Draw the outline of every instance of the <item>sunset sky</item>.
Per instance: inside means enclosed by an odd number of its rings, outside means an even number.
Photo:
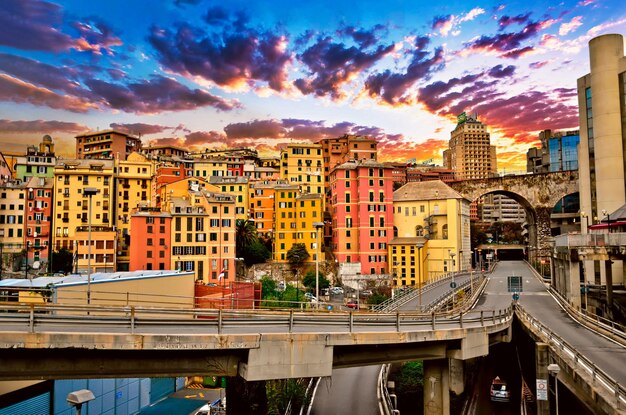
[[[86,1],[0,0],[0,151],[22,144],[38,143],[44,134],[52,135],[62,155],[74,157],[74,136],[87,131],[113,128],[141,136],[144,144],[173,144],[189,148],[255,147],[263,154],[271,154],[287,142],[303,142],[350,133],[378,138],[380,160],[432,159],[439,164],[459,112],[475,113],[490,127],[492,144],[497,146],[499,170],[524,171],[526,150],[537,142],[538,130],[577,129],[576,79],[589,72],[587,43],[591,38],[608,33],[626,33],[626,9],[622,0],[593,0],[553,2],[513,1],[496,2],[354,1],[337,0],[291,1],[124,0]]]

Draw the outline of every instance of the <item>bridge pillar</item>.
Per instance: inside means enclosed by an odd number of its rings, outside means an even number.
[[[565,264],[568,268],[568,275],[566,276],[567,292],[566,298],[571,305],[579,310],[581,309],[581,296],[580,287],[581,281],[580,266],[580,262],[576,261],[570,261]]]
[[[435,360],[424,360],[424,415],[450,415],[449,377],[448,359],[437,359]]]
[[[549,376],[547,367],[549,363],[549,348],[548,344],[540,342],[535,342],[535,360],[536,380],[548,380]],[[537,415],[550,415],[550,408],[548,400],[542,400],[536,399],[537,409]],[[534,385],[528,385],[532,388]],[[535,384],[535,393],[537,392]]]
[[[459,359],[449,358],[449,375],[450,391],[457,395],[463,394],[464,390],[464,361]]]
[[[612,310],[613,308],[613,277],[612,268],[613,261],[609,259],[604,261],[605,270],[606,290],[606,294],[607,312],[608,316],[606,317],[612,318],[613,314]]]

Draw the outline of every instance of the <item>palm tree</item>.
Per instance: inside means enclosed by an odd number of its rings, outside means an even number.
[[[253,221],[249,220],[237,219],[236,222],[236,255],[241,258],[245,258],[247,253],[254,244],[258,243],[258,236],[256,227]]]

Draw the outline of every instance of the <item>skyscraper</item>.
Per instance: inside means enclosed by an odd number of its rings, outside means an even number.
[[[457,126],[451,133],[451,138],[449,141],[449,148],[443,152],[444,167],[456,171],[456,179],[479,179],[491,177],[497,175],[497,163],[495,146],[490,145],[490,134],[487,129],[487,126],[477,120],[477,115],[467,116],[464,112],[457,117]]]

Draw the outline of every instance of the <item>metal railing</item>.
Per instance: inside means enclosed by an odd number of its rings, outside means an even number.
[[[121,328],[134,334],[139,330],[144,333],[157,328],[162,332],[163,328],[175,327],[178,334],[182,328],[189,328],[191,332],[201,328],[207,332],[221,334],[228,329],[236,329],[237,333],[241,333],[243,329],[249,329],[249,333],[258,333],[261,328],[270,326],[273,330],[280,329],[290,333],[297,329],[308,329],[315,333],[315,325],[320,332],[334,327],[351,333],[359,329],[378,329],[382,332],[421,330],[438,330],[492,326],[504,323],[510,323],[513,313],[512,305],[504,309],[485,311],[472,311],[452,315],[436,313],[428,315],[413,312],[381,313],[361,313],[357,312],[323,313],[300,311],[281,312],[261,310],[247,311],[196,309],[150,308],[142,307],[116,307],[20,304],[16,305],[4,305],[0,310],[0,329],[10,328],[11,332],[20,327],[34,334],[36,327],[43,333],[46,328],[73,327],[80,327],[83,333],[107,333],[107,329],[117,334]]]
[[[515,313],[519,320],[537,334],[550,348],[553,353],[561,358],[563,364],[567,364],[571,370],[579,376],[585,376],[590,380],[592,385],[597,386],[604,390],[607,397],[607,402],[613,405],[618,409],[626,407],[626,389],[610,376],[599,368],[590,360],[583,355],[561,337],[555,333],[540,321],[525,311],[523,307],[518,304],[515,307]]]

